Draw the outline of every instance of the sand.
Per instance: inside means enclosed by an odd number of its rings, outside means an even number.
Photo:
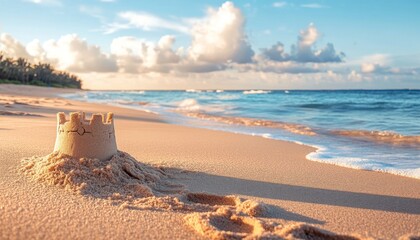
[[[199,234],[214,239],[240,239],[244,238],[255,239],[273,238],[286,239],[300,238],[305,239],[321,238],[340,239],[363,239],[358,237],[339,235],[304,224],[281,224],[259,218],[269,216],[272,208],[267,206],[263,203],[250,200],[244,200],[234,195],[222,196],[206,193],[191,193],[181,185],[171,182],[177,175],[181,177],[183,172],[159,166],[152,166],[141,163],[127,153],[118,152],[109,159],[103,160],[96,158],[77,158],[56,151],[44,157],[34,157],[23,159],[20,171],[27,175],[36,182],[57,186],[79,195],[107,200],[111,201],[114,206],[119,205],[119,209],[165,210],[171,212],[178,211],[186,213],[184,219],[186,223]]]
[[[72,101],[59,98],[56,94],[70,91],[24,86],[0,85],[0,98],[9,104],[0,102],[0,111],[23,112],[42,116],[0,115],[0,239],[55,238],[67,239],[82,238],[116,239],[127,238],[170,239],[178,238],[187,239],[262,237],[292,238],[340,238],[365,237],[389,239],[407,238],[420,234],[420,180],[383,173],[350,169],[306,160],[305,156],[315,149],[301,145],[258,137],[171,125],[164,122],[158,115],[110,106]],[[22,163],[37,159],[39,164],[48,157],[63,160],[63,156],[48,155],[53,151],[56,129],[56,113],[62,111],[66,113],[81,110],[92,112],[115,112],[115,128],[119,150],[130,154],[123,158],[137,168],[147,169],[159,177],[145,183],[129,175],[138,176],[132,173],[115,178],[117,184],[133,181],[140,186],[109,196],[107,192],[94,192],[91,187],[99,182],[94,176],[84,176],[93,181],[84,186],[70,183],[60,184],[48,183],[49,175],[34,164],[24,174],[21,169]],[[99,169],[105,167],[88,161],[89,170]],[[167,187],[155,189],[153,184]],[[121,161],[116,161],[114,167],[118,167]],[[71,161],[61,166],[71,166]],[[37,174],[30,174],[32,168]]]

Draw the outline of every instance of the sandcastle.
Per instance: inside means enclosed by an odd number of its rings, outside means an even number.
[[[105,119],[105,114],[93,114],[90,120],[86,120],[84,112],[76,112],[70,113],[70,120],[66,121],[66,114],[60,111],[57,115],[57,135],[54,150],[64,154],[79,158],[83,157],[92,158],[96,158],[102,160],[107,160],[117,153],[117,149],[115,135],[113,120],[113,113],[108,113]]]

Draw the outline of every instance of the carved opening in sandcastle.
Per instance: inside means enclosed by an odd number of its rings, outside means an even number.
[[[116,141],[113,118],[113,113],[107,113],[107,115],[101,114],[93,114],[91,119],[87,120],[84,112],[74,112],[70,113],[70,119],[67,121],[65,113],[61,112],[57,114],[57,133],[54,151],[74,157],[78,158],[82,157],[95,158],[102,160],[110,159],[113,155],[117,154],[117,148]]]

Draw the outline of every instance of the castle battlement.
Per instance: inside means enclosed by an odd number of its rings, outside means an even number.
[[[93,114],[91,118],[87,120],[84,112],[74,112],[70,113],[70,117],[67,121],[65,113],[61,112],[57,114],[57,135],[54,150],[75,157],[82,157],[97,158],[103,160],[109,159],[113,155],[117,153],[117,150],[113,120],[113,113],[107,113],[107,115],[101,114]]]

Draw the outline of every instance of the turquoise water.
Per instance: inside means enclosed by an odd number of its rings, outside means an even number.
[[[211,91],[186,90],[188,91],[89,91],[78,94],[65,95],[69,98],[92,102],[98,102],[151,111],[161,114],[166,121],[177,124],[221,130],[262,136],[268,138],[286,140],[305,144],[317,147],[318,151],[307,156],[311,160],[331,163],[348,167],[389,172],[416,178],[420,178],[420,90],[348,90],[326,91]],[[271,127],[279,123],[290,126],[308,127],[313,134],[300,134],[283,127]],[[253,120],[262,120],[252,124],[243,124]],[[200,113],[199,118],[192,117],[195,113]]]

